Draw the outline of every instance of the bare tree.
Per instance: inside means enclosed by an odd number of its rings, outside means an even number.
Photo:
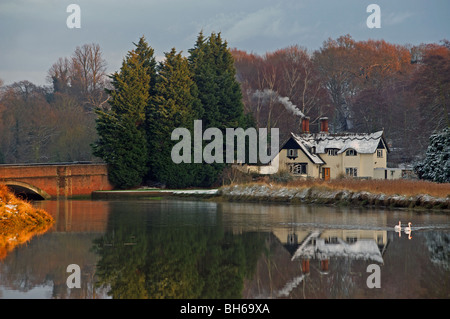
[[[99,45],[93,43],[77,47],[74,52],[71,58],[59,58],[57,62],[49,69],[48,73],[47,80],[53,84],[54,92],[66,93],[76,97],[78,101],[82,104],[84,109],[89,112],[96,108],[102,108],[106,103],[108,97],[104,89],[107,85],[106,66],[106,61],[103,59],[101,50]]]
[[[48,72],[47,79],[48,82],[52,83],[54,91],[57,92],[68,93],[70,85],[71,69],[71,61],[67,58],[59,58],[57,62],[52,65]]]

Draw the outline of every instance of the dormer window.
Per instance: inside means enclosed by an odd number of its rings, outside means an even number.
[[[328,151],[327,152],[328,156],[337,156],[338,154],[338,152],[339,150],[335,148],[330,148],[326,150]]]
[[[311,154],[315,154],[316,152],[316,148],[317,147],[313,146],[311,148]]]
[[[346,156],[356,156],[357,154],[356,150],[352,149],[348,149],[347,151],[346,149]]]

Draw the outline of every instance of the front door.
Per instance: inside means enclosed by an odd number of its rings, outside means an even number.
[[[322,175],[324,180],[326,181],[330,180],[330,168],[322,168]]]

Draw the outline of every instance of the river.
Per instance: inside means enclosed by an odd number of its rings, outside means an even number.
[[[94,298],[180,298],[186,299],[211,298],[246,298],[450,298],[450,216],[444,213],[332,207],[328,206],[217,202],[182,199],[149,198],[132,200],[54,200],[35,202],[36,206],[43,208],[54,217],[55,223],[51,230],[16,248],[0,261],[0,298],[59,298],[63,299]],[[66,268],[70,265],[78,265],[80,288],[68,286],[68,279],[73,273]],[[394,232],[394,224],[412,222],[410,234]]]

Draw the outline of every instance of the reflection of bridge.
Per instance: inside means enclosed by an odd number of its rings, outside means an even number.
[[[14,164],[0,165],[0,183],[4,183],[17,193],[33,198],[44,199],[89,195],[96,190],[112,190],[112,185],[108,182],[107,164],[94,164],[86,162],[75,162],[73,163],[31,164]]]

